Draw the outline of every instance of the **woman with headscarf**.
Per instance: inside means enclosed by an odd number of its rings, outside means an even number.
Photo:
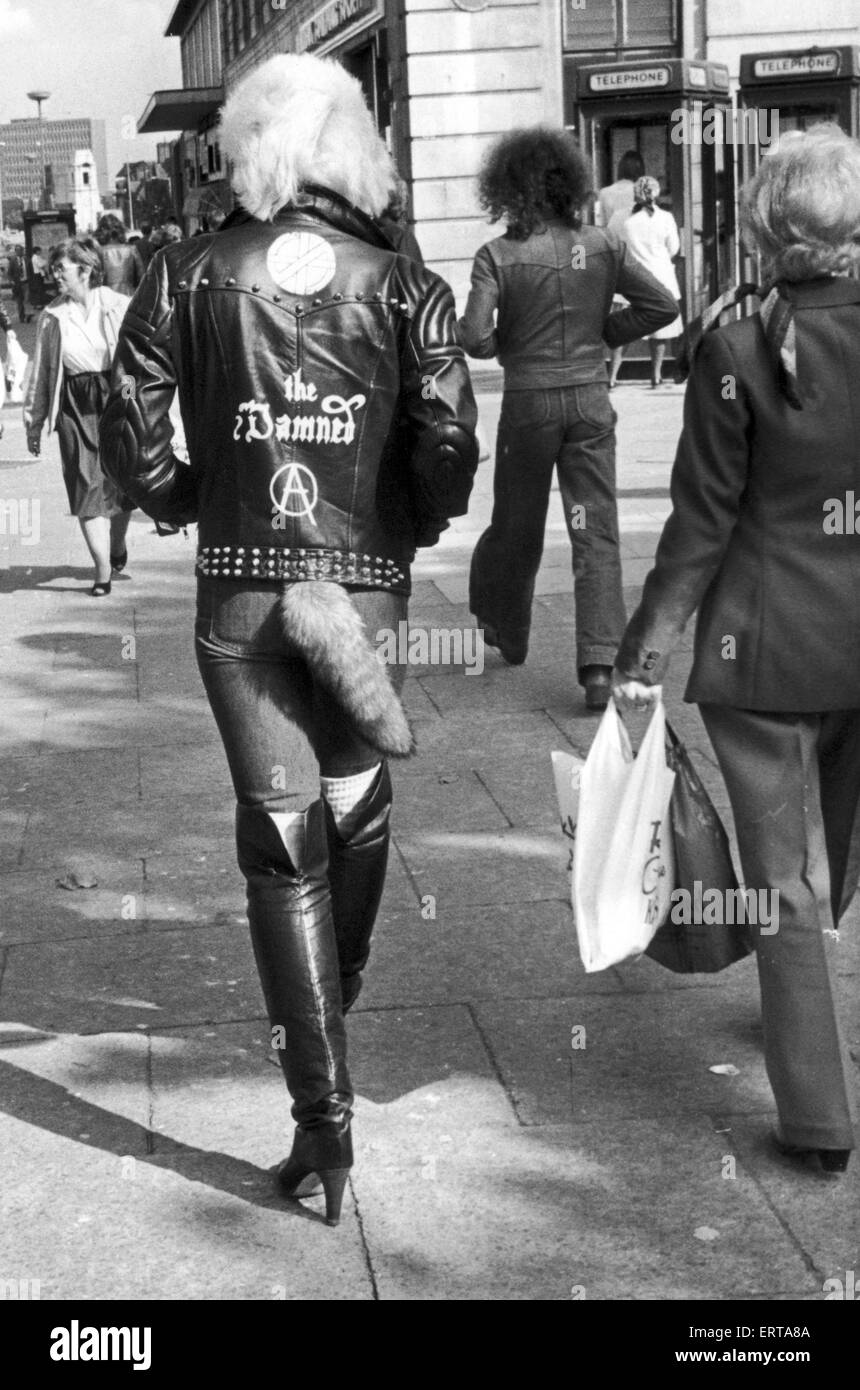
[[[694,660],[685,698],[697,703],[723,773],[734,815],[746,889],[777,893],[777,920],[756,933],[766,1065],[781,1121],[773,1142],[792,1159],[833,1173],[844,1169],[856,1141],[853,1071],[842,1039],[825,950],[857,886],[860,787],[860,562],[854,499],[860,497],[857,391],[860,369],[860,262],[860,145],[833,125],[783,136],[743,194],[742,226],[751,250],[760,251],[766,287],[760,313],[703,335],[686,393],[684,425],[672,476],[673,511],[663,531],[653,568],[617,655],[613,690],[622,706],[644,706],[658,698],[669,657],[692,613],[698,608]]]
[[[203,682],[225,746],[237,800],[236,833],[253,946],[297,1129],[277,1181],[284,1196],[308,1195],[315,1176],[324,1185],[328,1223],[337,1224],[351,1157],[352,1100],[344,1016],[357,999],[385,878],[392,794],[386,758],[410,753],[412,736],[397,694],[404,667],[391,680],[377,658],[373,638],[405,624],[415,546],[434,545],[451,516],[465,512],[476,462],[475,407],[448,286],[438,276],[395,251],[376,220],[395,189],[395,171],[356,81],[337,62],[283,54],[261,65],[233,91],[223,112],[222,141],[241,208],[217,232],[165,248],[152,262],[119,346],[112,399],[102,433],[109,470],[150,516],[175,524],[198,520],[197,656]],[[177,385],[190,462],[185,467],[171,455],[169,409]]]
[[[635,182],[633,210],[628,214],[622,209],[615,213],[609,223],[609,230],[621,237],[634,257],[669,291],[679,306],[681,293],[673,261],[680,251],[680,239],[676,222],[672,214],[658,206],[657,201],[661,191],[658,179],[645,175]],[[668,340],[678,337],[683,331],[682,318],[678,314],[671,323],[662,326],[648,336],[651,360],[651,385],[654,390],[662,384],[662,365]]]

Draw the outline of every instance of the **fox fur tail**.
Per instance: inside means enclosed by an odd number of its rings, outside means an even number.
[[[409,757],[415,750],[414,737],[402,704],[371,642],[361,617],[345,588],[332,581],[309,580],[293,583],[284,588],[279,599],[279,614],[283,632],[288,642],[299,649],[320,685],[334,697],[365,740],[387,757]]]

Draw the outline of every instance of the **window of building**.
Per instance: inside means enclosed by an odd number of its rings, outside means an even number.
[[[569,52],[588,52],[674,46],[677,35],[677,0],[564,0],[563,47]]]

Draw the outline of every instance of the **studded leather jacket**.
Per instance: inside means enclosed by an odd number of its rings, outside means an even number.
[[[126,315],[114,362],[112,392],[101,426],[102,467],[137,504],[157,521],[198,524],[198,570],[207,576],[280,581],[316,579],[409,592],[409,568],[417,546],[434,544],[451,517],[465,513],[477,461],[475,405],[466,360],[457,342],[453,296],[441,278],[396,252],[378,224],[326,189],[307,189],[299,205],[282,210],[271,223],[235,214],[220,231],[167,248],[154,257]],[[177,392],[190,463],[183,464],[173,453],[169,410]]]

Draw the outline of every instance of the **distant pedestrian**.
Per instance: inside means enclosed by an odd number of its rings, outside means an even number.
[[[7,367],[3,357],[0,357],[0,410],[5,403],[6,395],[6,387]],[[0,303],[0,331],[7,335],[11,330],[11,321]],[[4,430],[2,418],[0,418],[0,439],[2,439]]]
[[[127,562],[126,537],[132,506],[101,471],[97,427],[109,393],[110,369],[120,326],[130,300],[102,284],[103,269],[99,246],[90,238],[69,238],[52,248],[51,265],[60,287],[60,297],[44,310],[39,321],[32,371],[24,403],[24,420],[29,451],[34,457],[40,454],[42,428],[57,429],[65,485],[72,515],[77,517],[96,569],[91,596],[102,597],[111,593],[111,574],[122,570]]]
[[[836,1173],[845,1168],[857,1138],[852,1069],[842,1036],[825,948],[856,892],[860,862],[860,551],[855,523],[855,497],[860,497],[857,433],[860,363],[860,145],[833,124],[783,135],[742,195],[743,240],[760,253],[766,291],[759,313],[705,333],[695,356],[686,394],[684,424],[671,479],[673,509],[660,538],[655,564],[617,655],[614,693],[623,707],[650,704],[659,694],[671,653],[697,610],[693,665],[684,698],[698,704],[731,800],[747,894],[770,893],[777,907],[768,927],[754,929],[761,991],[765,1062],[781,1122],[772,1139],[780,1151],[805,1165]],[[849,955],[842,963],[842,982],[856,1014],[858,977]]]
[[[25,268],[22,251],[19,247],[13,246],[9,260],[9,275],[14,299],[16,303],[19,323],[24,323],[29,321],[32,315],[27,312],[26,297],[27,286]]]
[[[48,263],[44,257],[40,246],[34,246],[30,261],[31,272],[30,279],[31,301],[35,307],[41,309],[46,304],[46,274],[48,267]]]
[[[607,229],[615,213],[628,215],[632,212],[635,200],[634,191],[635,182],[646,173],[642,158],[636,150],[628,150],[618,162],[616,182],[600,189],[595,209],[595,225]],[[624,355],[624,344],[611,349],[609,387],[615,389]],[[626,308],[628,301],[622,296],[618,295],[613,298],[613,312]]]
[[[185,233],[181,225],[177,219],[173,217],[166,219],[161,229],[164,237],[164,244],[168,245],[180,242],[185,239]]]
[[[123,223],[113,214],[106,214],[99,221],[95,234],[96,241],[100,244],[104,271],[104,285],[118,293],[132,297],[144,274],[144,263],[136,246],[128,243],[126,230]]]
[[[643,159],[636,150],[627,150],[619,160],[615,182],[600,189],[595,208],[595,225],[607,228],[613,215],[619,211],[629,213],[633,210],[635,182],[646,173]]]
[[[672,214],[656,205],[661,186],[656,178],[644,176],[634,184],[634,206],[629,216],[619,209],[610,220],[609,229],[624,241],[632,254],[672,295],[679,309],[681,294],[673,259],[680,253],[680,238],[677,225]],[[667,342],[683,333],[683,321],[677,312],[673,321],[648,335],[651,360],[651,386],[655,389],[662,384],[662,368]]]
[[[145,220],[140,223],[141,236],[136,245],[144,270],[147,268],[155,252],[155,248],[152,243],[152,238],[154,227],[151,221]]]
[[[504,370],[504,393],[497,440],[492,521],[477,543],[471,565],[470,606],[487,641],[511,664],[523,663],[527,654],[535,580],[541,560],[551,482],[556,466],[572,549],[576,614],[576,669],[589,709],[605,708],[612,662],[625,624],[615,488],[615,416],[607,391],[604,344],[615,346],[657,329],[675,315],[674,301],[618,240],[598,228],[581,226],[581,210],[588,197],[588,170],[574,138],[565,131],[536,127],[502,137],[489,150],[480,176],[479,196],[492,221],[506,220],[506,234],[482,246],[474,259],[471,290],[459,333],[467,352],[478,358],[497,357]],[[610,316],[612,298],[624,293],[631,307]]]

